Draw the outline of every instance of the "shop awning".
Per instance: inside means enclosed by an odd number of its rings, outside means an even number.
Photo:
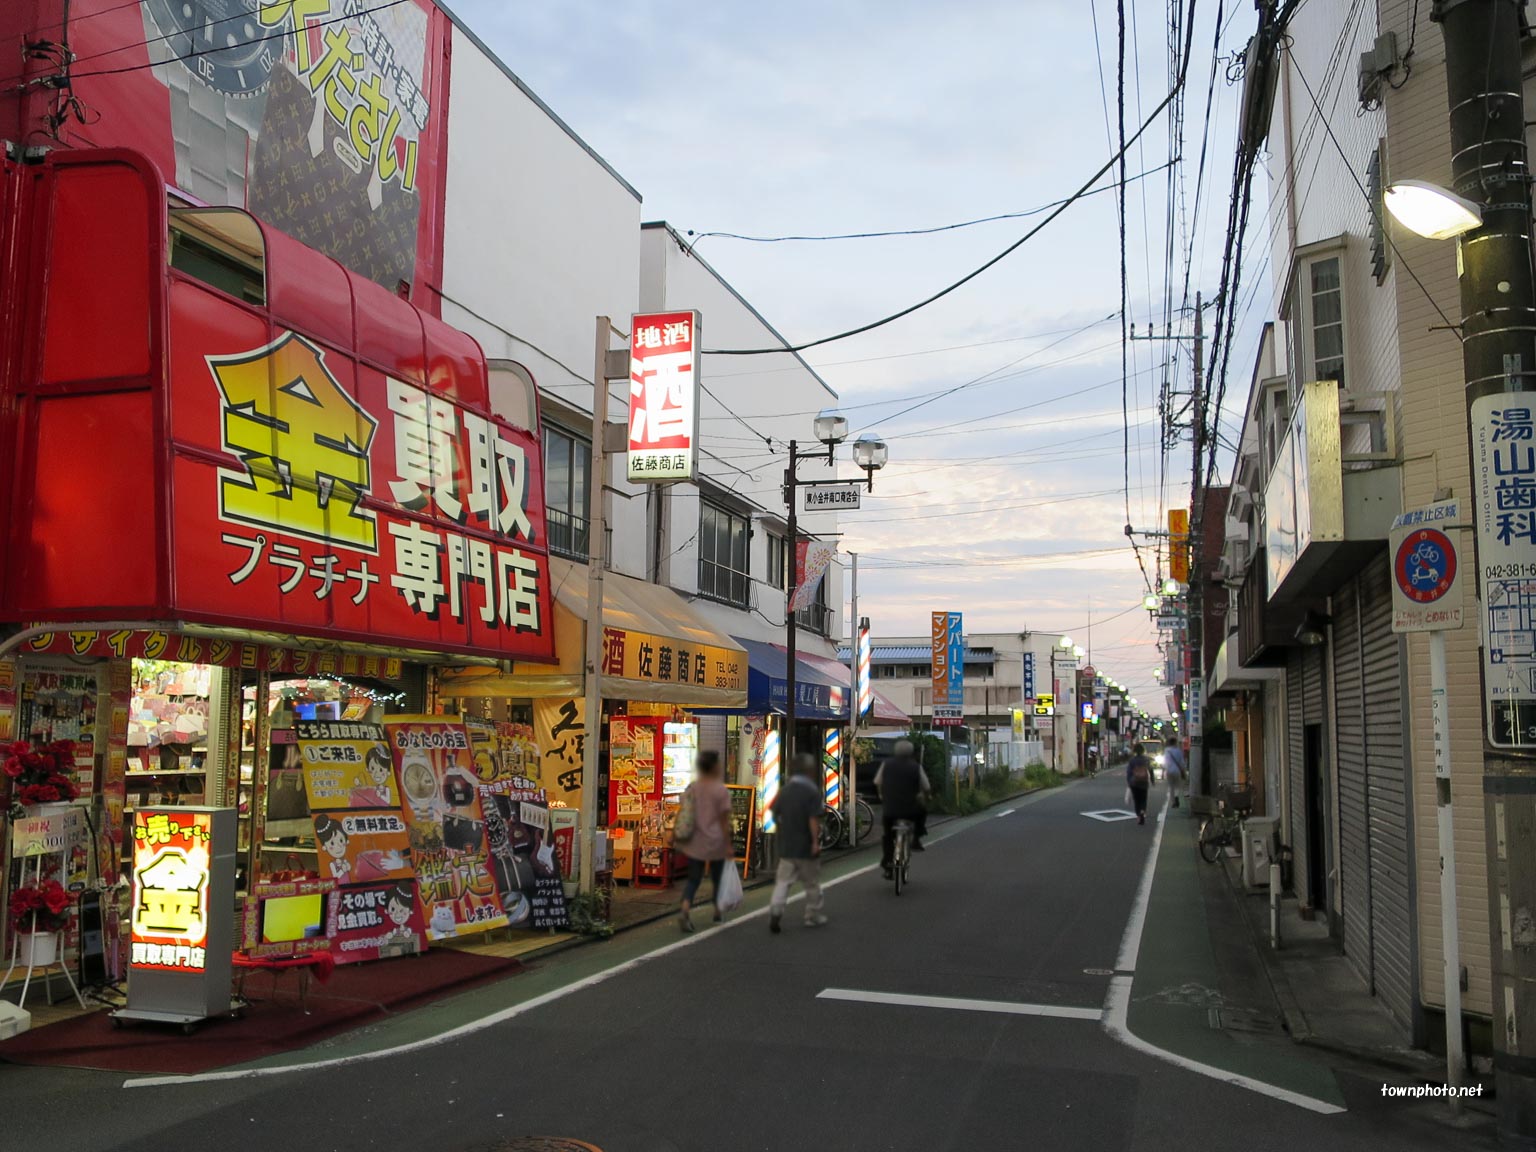
[[[911,719],[905,712],[872,686],[871,690],[873,702],[867,722],[874,725],[898,725],[904,727],[910,725]],[[802,657],[805,661],[830,676],[839,679],[846,685],[850,680],[850,668],[838,660],[807,653]]]
[[[674,590],[608,571],[604,576],[604,645],[602,689],[605,698],[723,709],[744,709],[748,698],[747,654],[736,641],[712,628]],[[557,662],[554,666],[514,663],[508,672],[493,667],[443,671],[440,690],[446,695],[539,698],[580,695],[584,690],[583,674],[588,583],[586,567],[553,557],[550,562],[554,586]]]
[[[788,651],[781,646],[739,638],[734,638],[746,651],[749,663],[748,708],[754,712],[784,714],[788,701]],[[796,654],[796,719],[846,722],[848,718],[848,684],[810,663],[805,656]]]

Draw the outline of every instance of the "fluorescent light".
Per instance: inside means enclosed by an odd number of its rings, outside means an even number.
[[[1479,227],[1483,220],[1480,206],[1439,186],[1424,181],[1404,180],[1393,183],[1385,192],[1385,206],[1397,221],[1416,234],[1432,239],[1451,239]]]

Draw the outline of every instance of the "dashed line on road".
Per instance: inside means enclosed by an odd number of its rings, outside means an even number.
[[[1010,808],[996,814],[995,818],[1002,818],[1013,814],[1018,810],[1014,808]]]
[[[890,993],[834,988],[828,988],[817,994],[817,998],[821,999],[954,1010],[1098,1021],[1102,1019],[1103,1009],[1066,1006]]]

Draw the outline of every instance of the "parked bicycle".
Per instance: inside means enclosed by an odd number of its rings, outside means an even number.
[[[915,829],[914,822],[906,820],[895,821],[893,828],[894,836],[890,876],[893,881],[896,895],[899,896],[907,882],[912,840]]]
[[[843,842],[845,826],[843,815],[837,807],[829,805],[824,807],[822,814],[820,840],[821,847],[825,850],[837,846]],[[874,818],[871,806],[862,799],[855,799],[854,846],[866,839],[872,831]]]
[[[1208,863],[1215,863],[1228,846],[1240,846],[1242,830],[1245,821],[1251,813],[1251,790],[1246,788],[1232,789],[1223,788],[1217,812],[1203,821],[1199,831],[1198,846],[1201,857]]]

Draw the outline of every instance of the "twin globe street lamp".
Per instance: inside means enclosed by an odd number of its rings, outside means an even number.
[[[784,482],[784,496],[788,509],[787,520],[786,639],[787,659],[786,674],[785,737],[783,745],[787,762],[791,762],[797,750],[796,729],[797,678],[796,674],[797,622],[794,604],[798,591],[797,544],[798,488],[858,484],[837,478],[801,481],[796,472],[801,461],[816,460],[835,465],[835,449],[848,437],[848,419],[835,409],[825,409],[813,421],[813,432],[821,447],[801,452],[795,439],[789,442],[789,459]],[[886,465],[889,454],[887,444],[877,436],[865,433],[857,438],[851,448],[854,464],[865,472],[868,490],[873,491],[874,473]],[[856,709],[858,702],[852,701],[849,706]]]

